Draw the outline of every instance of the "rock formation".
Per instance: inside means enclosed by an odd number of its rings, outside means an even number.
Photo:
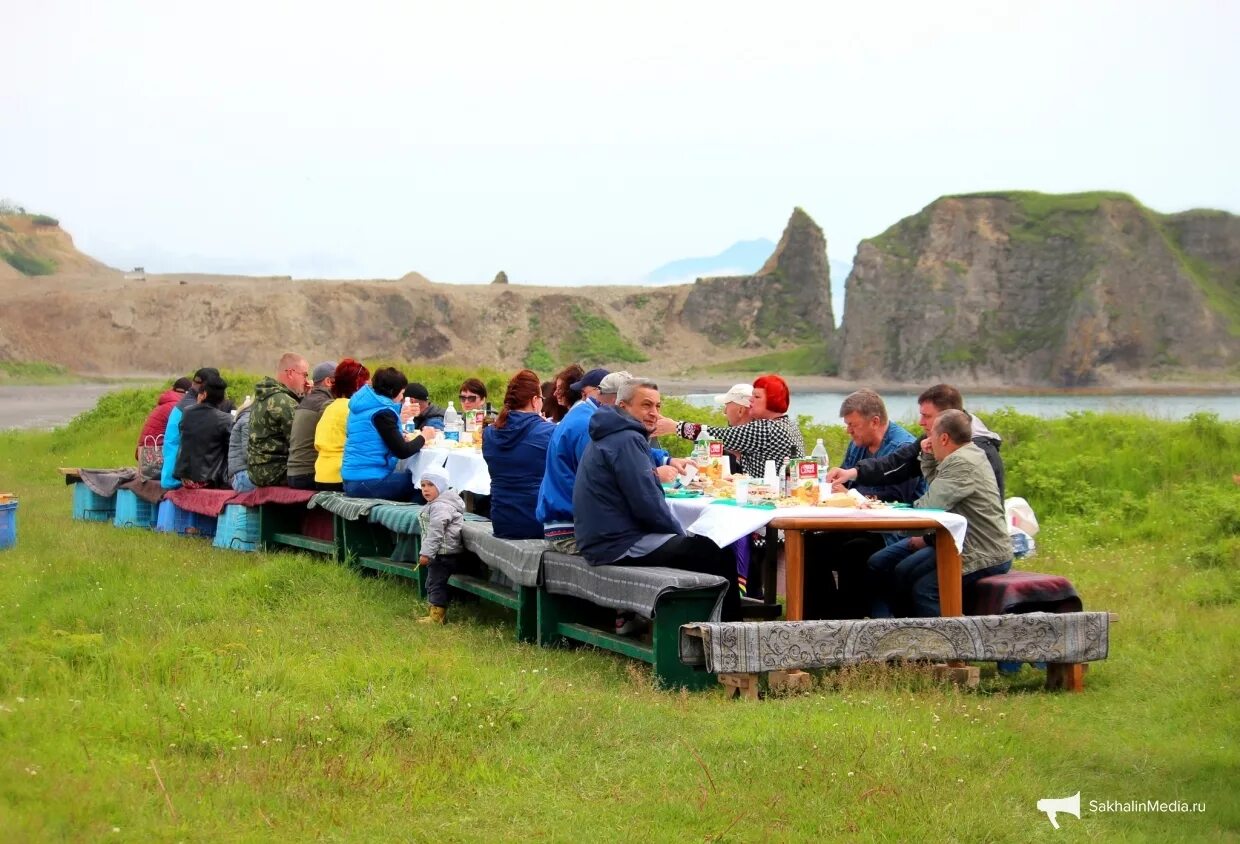
[[[830,276],[825,237],[820,227],[801,208],[795,208],[775,250],[762,268],[753,276],[720,277],[696,280],[685,301],[681,318],[686,325],[705,334],[717,343],[748,348],[758,348],[789,342],[829,341],[835,330],[830,290]]]
[[[925,382],[944,380],[1059,386],[1099,385],[1160,372],[1224,371],[1240,360],[1240,217],[1213,211],[1160,216],[1126,195],[1101,193],[1055,196],[1028,192],[945,197],[860,245],[848,282],[839,374],[850,379]]]
[[[510,282],[505,272],[501,270],[497,274],[491,284],[499,284],[506,285]]]

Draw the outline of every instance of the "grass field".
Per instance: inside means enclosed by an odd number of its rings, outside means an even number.
[[[1010,493],[1028,496],[1043,522],[1038,554],[1026,567],[1070,575],[1090,609],[1117,611],[1110,660],[1092,665],[1084,695],[1045,693],[1040,671],[999,678],[988,665],[976,692],[934,685],[913,671],[875,667],[822,674],[812,694],[752,703],[724,701],[721,691],[690,694],[657,691],[643,666],[590,650],[546,650],[514,643],[508,616],[476,605],[453,609],[449,627],[429,629],[414,622],[426,609],[404,583],[360,575],[309,555],[225,553],[194,540],[71,521],[69,491],[54,472],[58,465],[124,465],[153,391],[129,391],[59,432],[0,434],[0,489],[20,494],[18,544],[0,557],[0,840],[11,841],[427,841],[540,839],[561,841],[966,840],[1235,840],[1240,837],[1240,696],[1240,487],[1240,425],[1200,416],[1184,424],[1088,415],[1050,422],[1008,414],[986,420],[1004,435]],[[1091,813],[1090,801],[1148,799],[1206,804],[1201,814]],[[1054,831],[1034,803],[1079,792],[1083,811]]]

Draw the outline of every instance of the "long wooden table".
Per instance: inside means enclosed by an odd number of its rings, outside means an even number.
[[[816,517],[778,517],[770,521],[769,526],[785,531],[786,597],[785,616],[787,620],[803,621],[805,560],[803,531],[862,531],[922,529],[935,532],[937,571],[942,616],[963,616],[961,559],[949,530],[933,519],[911,513],[906,517],[888,518],[879,523],[867,518]]]

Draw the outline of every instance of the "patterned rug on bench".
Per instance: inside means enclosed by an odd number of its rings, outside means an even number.
[[[783,669],[810,669],[893,659],[921,659],[1077,663],[1106,659],[1109,647],[1109,615],[1105,612],[1039,613],[941,618],[917,618],[782,622],[745,622],[687,625],[681,629],[680,645],[681,661],[688,665],[703,665],[710,672],[757,673]]]

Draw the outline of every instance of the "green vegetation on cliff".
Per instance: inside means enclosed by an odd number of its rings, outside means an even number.
[[[646,361],[648,357],[621,335],[616,325],[604,317],[593,315],[575,306],[572,311],[573,325],[559,344],[559,356],[561,360],[576,361],[588,366],[614,362],[637,363]]]
[[[838,363],[825,343],[811,343],[800,347],[715,363],[703,368],[704,372],[721,374],[744,373],[777,373],[785,376],[794,375],[837,375]]]
[[[1,252],[0,256],[15,269],[27,276],[36,276],[49,275],[55,271],[55,262],[49,258],[43,258],[24,252]]]

